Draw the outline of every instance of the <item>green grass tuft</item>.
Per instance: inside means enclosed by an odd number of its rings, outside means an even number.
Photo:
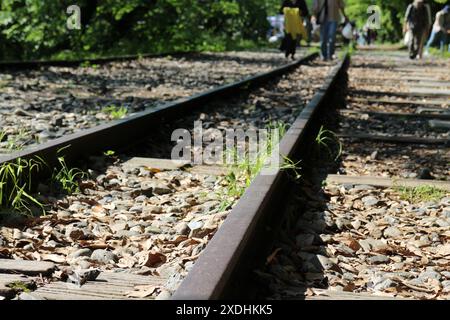
[[[268,125],[268,139],[265,151],[261,149],[252,162],[247,151],[245,157],[239,160],[237,165],[229,165],[227,174],[222,181],[222,188],[217,194],[221,200],[219,210],[222,211],[229,209],[233,204],[237,200],[243,195],[245,191],[250,185],[255,177],[261,172],[270,156],[272,155],[275,145],[279,141],[272,141],[272,136],[271,132],[278,131],[280,140],[285,134],[287,130],[287,125],[279,121],[277,122],[273,122]],[[291,170],[295,175],[296,179],[300,178],[299,169],[300,171],[299,162],[295,162],[287,157],[283,156],[284,162],[279,169],[282,170]],[[237,150],[233,149],[231,152],[231,158],[236,159],[238,154]]]
[[[111,105],[102,109],[102,112],[109,115],[111,118],[117,120],[117,119],[121,119],[127,115],[128,111],[128,109],[124,107],[120,107],[113,105]]]
[[[59,170],[55,167],[52,177],[52,181],[56,182],[62,190],[68,194],[76,193],[80,191],[79,186],[79,181],[88,177],[88,174],[80,169],[76,168],[69,168],[65,160],[65,156],[58,156],[57,160],[58,160],[60,166]],[[59,155],[62,151],[71,146],[68,146],[57,151]]]
[[[450,52],[446,51],[442,51],[436,48],[430,48],[429,53],[433,56],[443,58],[450,58]]]
[[[11,209],[19,213],[29,215],[33,215],[33,209],[36,208],[41,210],[44,215],[45,213],[43,205],[35,198],[31,195],[32,177],[33,173],[42,169],[44,162],[41,158],[36,157],[36,158],[28,160],[18,158],[13,162],[5,163],[0,166],[0,208],[5,209]]]
[[[342,155],[342,150],[343,146],[339,139],[335,133],[331,131],[326,129],[322,126],[321,126],[317,135],[315,139],[316,145],[318,146],[318,150],[319,156],[321,155],[323,148],[328,152],[328,156],[335,161]],[[334,146],[337,146],[337,150],[334,150]]]
[[[427,202],[434,201],[438,201],[447,195],[446,191],[433,186],[426,185],[412,188],[406,187],[396,187],[395,190],[399,193],[400,199],[413,203]]]

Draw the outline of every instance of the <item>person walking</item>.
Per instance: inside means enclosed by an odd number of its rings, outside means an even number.
[[[285,37],[282,42],[280,50],[285,51],[285,55],[287,59],[291,55],[292,59],[295,60],[296,49],[302,38],[307,38],[307,33],[304,27],[302,19],[309,19],[309,12],[305,0],[284,0],[280,9],[280,13],[284,14],[285,20]]]
[[[426,48],[425,55],[429,55],[429,49],[437,40],[439,44],[441,52],[444,52],[447,41],[448,35],[450,31],[450,6],[448,5],[438,12],[437,12],[435,20],[430,37],[427,43]],[[450,45],[449,47],[449,53],[450,51]]]
[[[338,24],[341,20],[341,12],[347,23],[348,19],[345,13],[345,4],[343,0],[314,0],[313,7],[313,12],[316,18],[317,23],[320,24],[321,55],[323,60],[329,60],[333,59],[335,51],[336,36]]]
[[[432,23],[431,16],[431,11],[429,5],[423,0],[416,0],[408,6],[405,16],[404,29],[405,32],[411,32],[412,34],[411,40],[410,40],[408,45],[409,49],[409,55],[411,59],[421,59],[423,55],[423,51],[424,45],[428,35],[428,33]]]

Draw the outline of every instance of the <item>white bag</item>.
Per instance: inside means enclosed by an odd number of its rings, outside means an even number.
[[[345,36],[343,37],[349,40],[352,40],[353,36],[353,29],[351,24],[349,23],[347,23],[344,27],[342,31],[342,35]]]
[[[269,43],[275,43],[279,40],[278,36],[273,36],[269,38]]]
[[[413,39],[413,35],[411,30],[408,30],[405,34],[404,40],[404,44],[407,46],[411,43]]]

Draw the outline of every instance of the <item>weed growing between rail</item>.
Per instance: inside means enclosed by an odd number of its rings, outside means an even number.
[[[323,154],[323,150],[327,151],[327,155],[330,160],[336,161],[342,154],[342,149],[343,147],[337,136],[333,131],[326,129],[322,126],[321,126],[317,136],[316,135],[315,141],[318,148],[316,152],[319,159]]]
[[[19,292],[31,292],[31,291],[36,289],[36,284],[32,283],[34,282],[27,283],[20,281],[15,281],[13,282],[6,285],[6,286]]]
[[[433,186],[426,185],[412,188],[402,186],[398,186],[394,188],[399,194],[401,200],[407,201],[411,203],[418,203],[423,202],[438,201],[444,197],[448,194],[445,190],[440,189]]]
[[[0,207],[6,209],[11,209],[15,212],[28,215],[33,215],[34,209],[38,209],[45,215],[44,205],[31,195],[32,177],[34,173],[39,171],[44,167],[44,162],[41,158],[37,157],[29,160],[18,158],[13,162],[2,164],[0,167]]]
[[[109,115],[112,119],[116,120],[124,118],[127,114],[128,113],[128,109],[127,108],[122,106],[120,107],[113,105],[109,105],[111,106],[105,107],[102,110],[102,112]]]
[[[44,204],[39,201],[32,193],[33,181],[34,177],[45,168],[50,169],[47,163],[41,158],[37,156],[29,160],[19,158],[12,162],[5,163],[0,166],[0,209],[6,213],[16,213],[31,216],[38,214],[46,215]],[[57,158],[59,166],[54,168],[49,184],[53,185],[58,192],[69,194],[80,192],[79,181],[88,177],[87,173],[77,168],[69,168],[63,155]],[[59,155],[67,147],[58,150]]]
[[[80,191],[79,185],[79,181],[88,177],[87,173],[78,168],[69,168],[67,164],[63,155],[59,155],[57,159],[59,164],[60,168],[54,168],[51,180],[63,191],[69,195]],[[64,150],[71,146],[67,146],[57,151],[58,154],[61,154],[63,150]]]
[[[97,64],[93,64],[89,61],[86,61],[80,64],[81,69],[82,68],[87,68],[98,69],[100,66]]]
[[[27,142],[28,133],[25,129],[21,129],[14,135],[9,135],[5,132],[4,131],[0,131],[0,142],[6,142],[6,144],[5,149],[9,152],[18,151],[22,150]]]
[[[267,142],[266,148],[258,151],[256,158],[252,161],[247,149],[244,157],[242,159],[238,159],[238,152],[236,148],[231,151],[231,159],[237,160],[237,165],[228,165],[228,172],[222,180],[222,188],[217,194],[221,202],[219,207],[219,211],[224,211],[231,208],[234,203],[243,195],[245,191],[250,185],[254,179],[266,165],[268,160],[271,156],[275,149],[275,145],[279,141],[273,141],[271,132],[277,131],[280,139],[284,136],[287,130],[286,124],[279,122],[269,123],[267,128],[269,132]],[[300,178],[299,170],[300,170],[299,164],[282,155],[284,162],[279,168],[281,170],[292,170],[295,174],[296,179]]]

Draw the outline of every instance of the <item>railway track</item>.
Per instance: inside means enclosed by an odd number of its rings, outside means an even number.
[[[283,227],[265,265],[261,265],[256,274],[259,298],[274,299],[298,299],[315,300],[450,299],[449,251],[450,168],[449,125],[450,79],[448,75],[448,61],[439,59],[423,62],[409,62],[404,52],[360,52],[353,57],[349,73],[350,82],[346,107],[330,114],[324,122],[335,134],[328,133],[329,145],[306,163],[302,184],[293,187]],[[339,142],[343,149],[339,153]]]
[[[169,56],[180,56],[192,53],[194,52],[166,52],[168,53],[155,54],[149,53],[134,55],[128,55],[114,56],[94,58],[89,58],[66,60],[41,60],[19,61],[14,60],[6,61],[0,61],[0,70],[9,70],[13,69],[18,70],[23,69],[27,70],[32,69],[37,69],[48,66],[76,67],[77,67],[83,64],[103,64],[111,62],[125,61],[129,61],[148,58],[157,58]]]
[[[32,293],[22,294],[21,299],[163,299],[178,294],[178,286],[185,275],[198,272],[191,268],[217,230],[231,223],[227,217],[230,211],[239,213],[239,203],[258,203],[235,195],[223,199],[225,169],[214,166],[188,166],[182,162],[175,163],[169,160],[173,145],[169,143],[173,129],[182,127],[195,132],[194,121],[201,120],[205,131],[215,127],[223,130],[228,128],[261,129],[272,123],[272,119],[280,120],[292,127],[282,142],[282,152],[291,155],[300,142],[297,138],[313,128],[311,120],[330,96],[328,87],[335,87],[345,68],[343,61],[336,66],[316,61],[314,53],[297,62],[282,66],[271,71],[145,111],[119,121],[109,123],[31,147],[22,151],[4,155],[0,160],[2,167],[19,159],[42,158],[49,167],[57,167],[62,155],[57,151],[64,147],[64,161],[70,169],[75,163],[90,173],[90,178],[82,180],[79,193],[64,195],[45,181],[52,172],[44,170],[35,182],[35,197],[45,205],[47,215],[35,219],[4,214],[1,231],[0,271],[2,284],[0,292],[9,298],[22,290],[7,284],[15,283],[35,289]],[[275,181],[283,181],[282,174],[277,172]],[[256,181],[246,192],[254,192]],[[100,273],[84,271],[98,268]],[[67,279],[79,285],[68,284]]]
[[[22,294],[20,299],[222,299],[236,298],[328,300],[381,299],[448,299],[450,275],[446,269],[449,262],[450,159],[448,109],[450,80],[444,71],[448,63],[443,60],[412,64],[403,52],[368,52],[357,53],[352,59],[348,75],[349,57],[335,64],[325,64],[309,58],[258,76],[121,120],[33,148],[28,151],[4,156],[0,161],[9,162],[20,156],[26,158],[38,155],[55,164],[57,149],[70,144],[66,157],[69,162],[87,156],[91,177],[81,183],[81,193],[63,196],[49,192],[45,185],[38,186],[44,202],[49,206],[48,216],[21,221],[3,220],[1,256],[9,258],[0,260],[0,281],[34,286],[32,293]],[[198,165],[169,161],[173,144],[167,144],[175,128],[187,128],[192,135],[199,129],[191,124],[202,120],[201,128],[209,137],[226,128],[261,129],[271,123],[271,119],[283,120],[289,128],[280,143],[280,153],[301,166],[301,178],[280,167],[271,175],[258,174],[239,196],[229,194],[229,169],[215,164]],[[87,282],[77,287],[67,283],[67,279],[77,283],[90,276]],[[0,287],[0,292],[17,293],[18,289]],[[97,151],[116,150],[114,154],[103,156]],[[101,270],[93,276],[81,270]],[[9,269],[19,274],[5,275]],[[23,260],[41,260],[31,264]],[[36,281],[35,274],[45,275]],[[198,150],[188,149],[194,156]]]
[[[277,54],[266,52],[229,52],[227,53],[191,53],[145,57],[119,57],[97,61],[93,60],[70,62],[27,62],[24,66],[19,63],[3,63],[0,76],[0,155],[55,139],[117,119],[132,115],[138,112],[150,109],[164,102],[168,102],[187,97],[264,72],[283,65],[285,61]]]

